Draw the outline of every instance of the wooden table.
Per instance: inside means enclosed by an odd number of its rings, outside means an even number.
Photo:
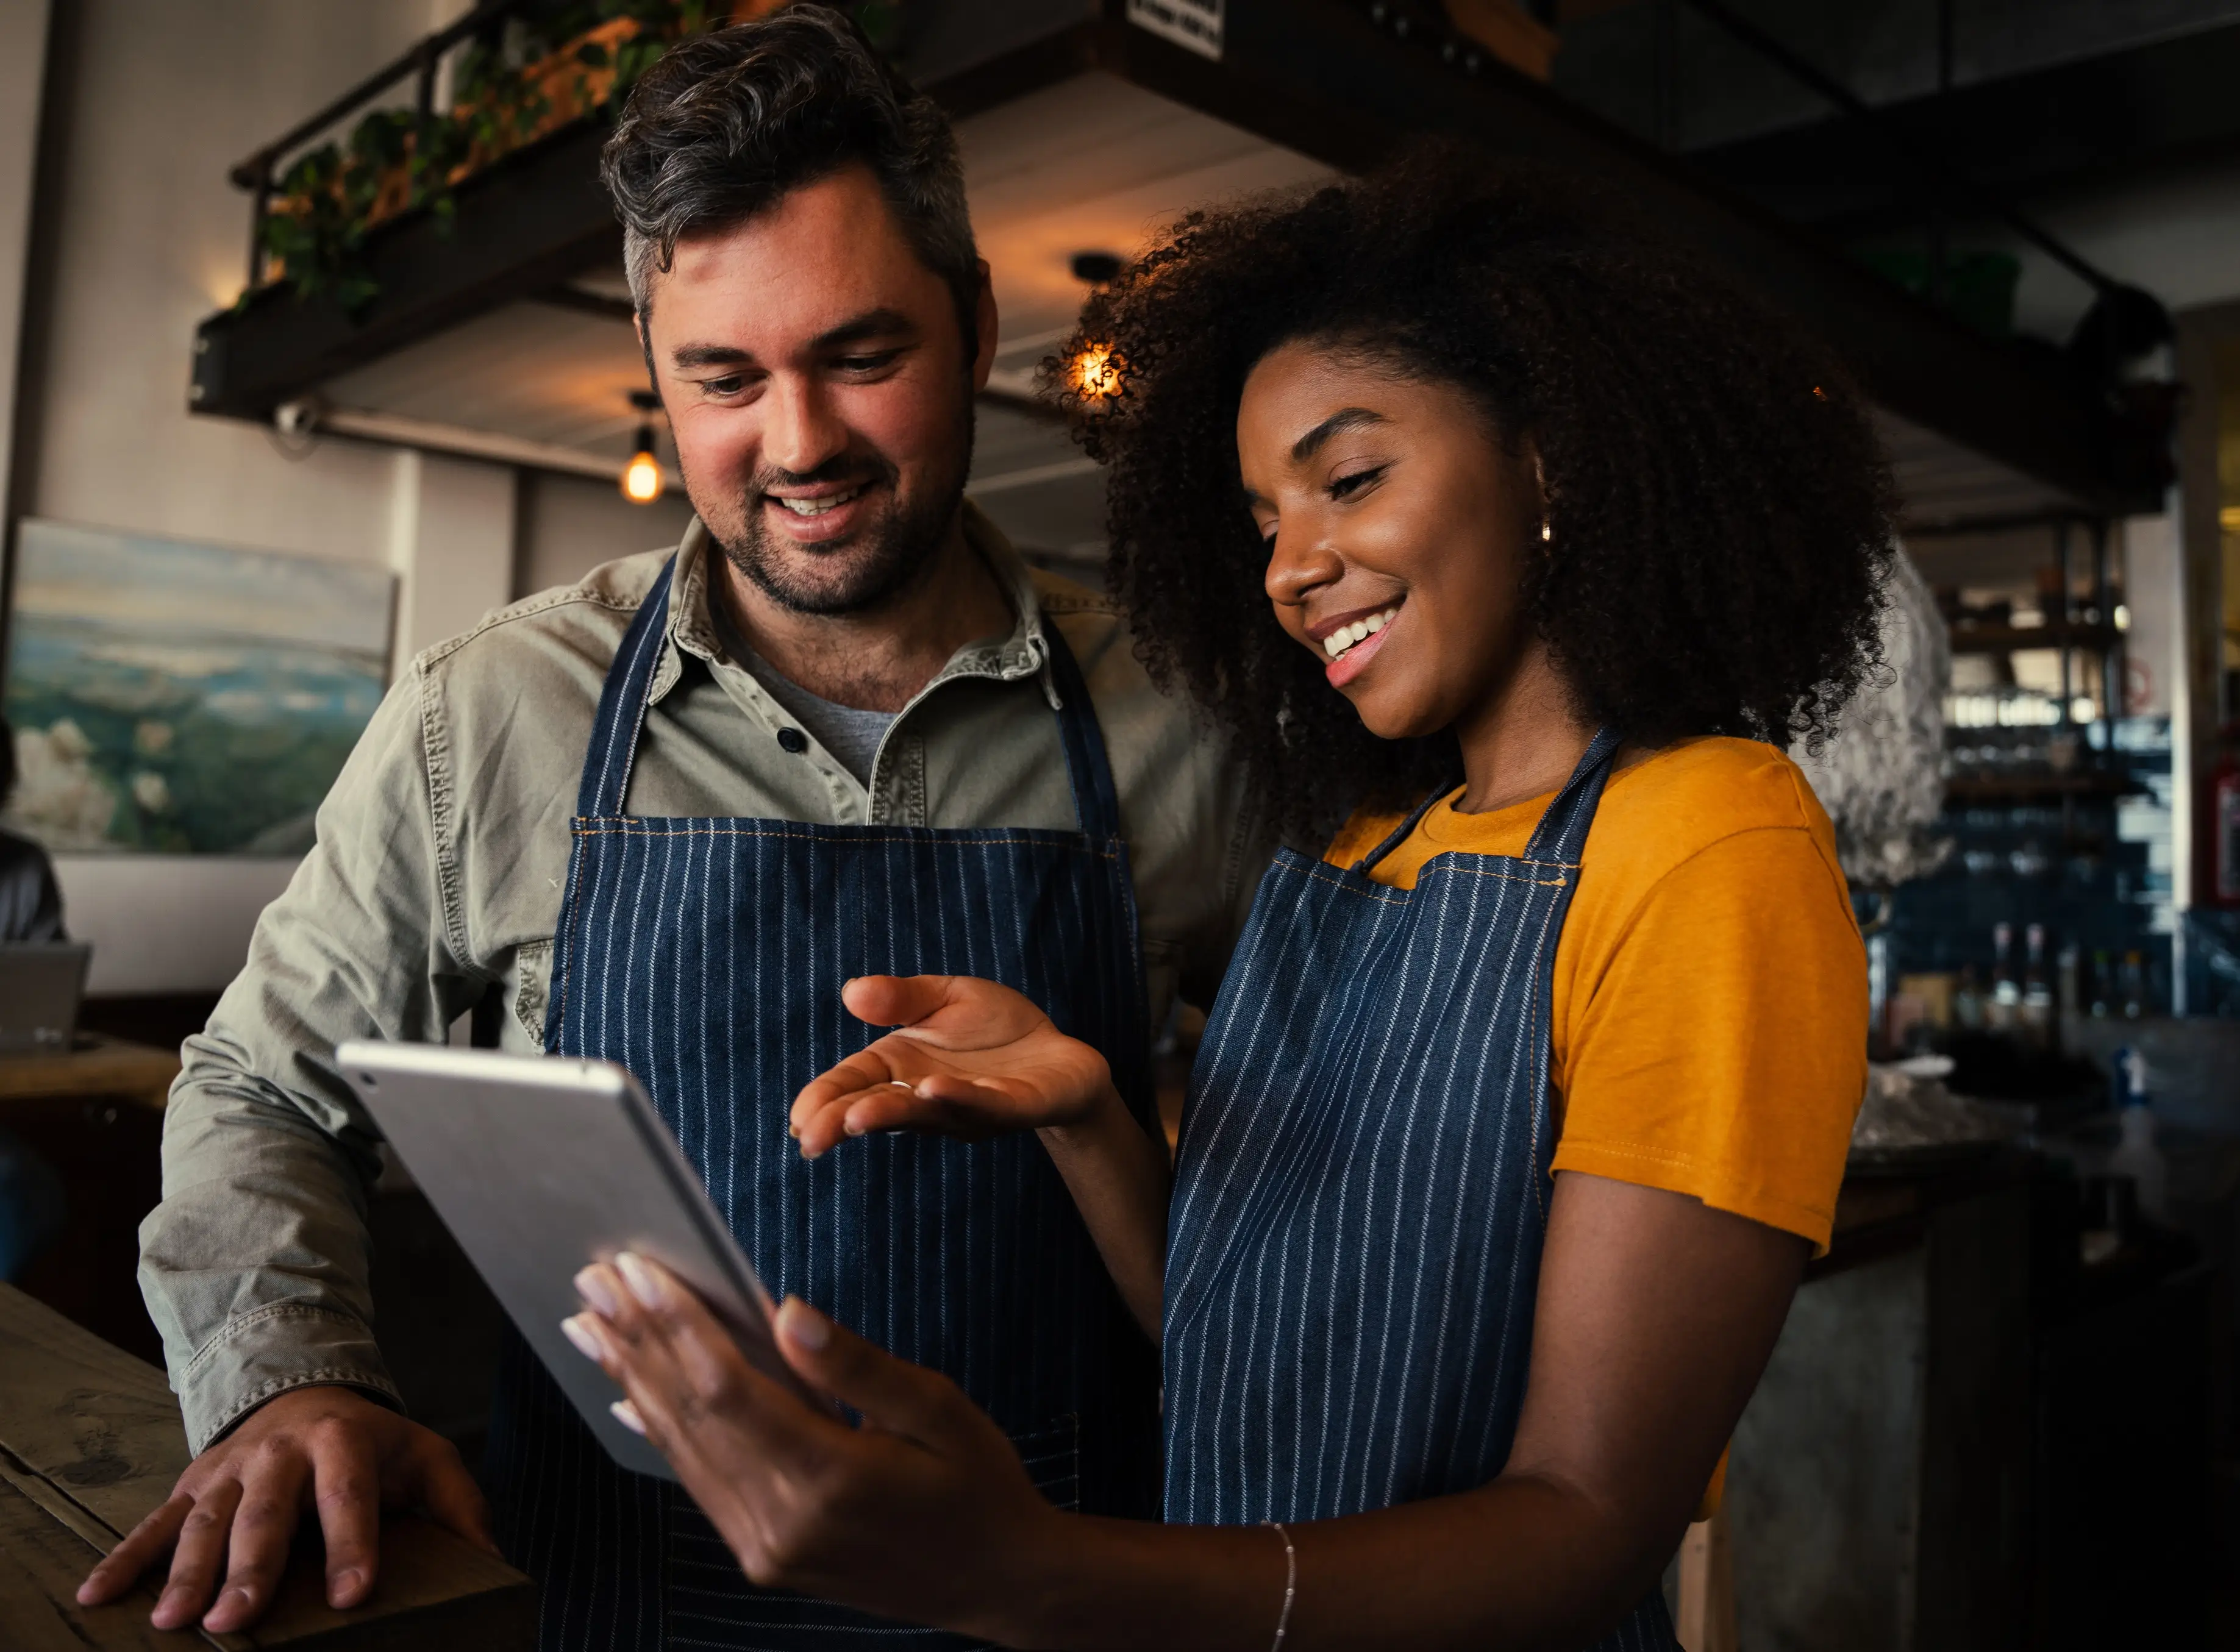
[[[97,1557],[164,1499],[190,1459],[177,1406],[160,1371],[117,1349],[12,1288],[0,1284],[0,1642],[14,1652],[151,1652],[216,1646],[230,1652],[284,1648],[292,1652],[503,1652],[530,1647],[534,1638],[534,1587],[527,1577],[440,1528],[414,1518],[390,1518],[383,1526],[380,1575],[371,1601],[348,1614],[326,1606],[317,1535],[299,1540],[273,1609],[251,1633],[221,1635],[151,1629],[152,1587],[104,1609],[77,1606],[74,1591]]]
[[[62,1054],[0,1056],[0,1116],[4,1116],[4,1103],[65,1097],[110,1097],[130,1101],[161,1110],[166,1104],[170,1085],[180,1069],[178,1053],[91,1034],[80,1047]]]

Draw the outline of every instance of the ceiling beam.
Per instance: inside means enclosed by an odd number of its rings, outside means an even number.
[[[1228,0],[1223,59],[1214,63],[1113,20],[1101,40],[1099,66],[1345,170],[1372,164],[1420,133],[1453,136],[1504,157],[1562,165],[1591,175],[1640,216],[1791,316],[1839,353],[1870,396],[1902,416],[2054,488],[2082,505],[2117,513],[2160,510],[2160,492],[2112,473],[2110,436],[2088,391],[2061,367],[1982,336],[1860,266],[1841,250],[1723,188],[1539,83],[1489,59],[1472,74],[1446,61],[1421,29],[1404,40],[1350,0]]]
[[[2240,150],[2240,23],[2226,25],[1877,107],[1885,119],[1905,128],[1919,146],[1949,157],[1978,183],[2042,199],[2049,192],[2122,184],[2149,170],[2230,157]],[[1689,159],[1729,185],[1795,218],[1843,234],[1869,233],[1921,223],[1930,208],[1930,195],[1903,157],[1856,119],[1831,116],[1690,151]]]

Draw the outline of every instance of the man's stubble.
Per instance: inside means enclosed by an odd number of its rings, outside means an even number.
[[[704,510],[700,513],[732,567],[773,603],[793,613],[828,616],[868,614],[890,603],[909,591],[922,577],[946,541],[961,504],[973,454],[974,416],[970,389],[957,410],[958,441],[948,464],[911,500],[899,495],[897,469],[883,455],[846,456],[806,474],[766,472],[754,478],[740,499],[737,529],[718,533]],[[763,519],[762,493],[770,486],[869,480],[888,490],[888,507],[850,539],[826,549],[786,543]],[[694,492],[690,476],[685,477],[688,497]]]

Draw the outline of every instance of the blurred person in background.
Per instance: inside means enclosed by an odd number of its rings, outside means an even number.
[[[40,844],[0,828],[0,943],[65,940],[60,891],[49,856]],[[3,812],[13,793],[17,774],[14,732],[4,716],[0,716],[0,812]]]
[[[0,1279],[16,1281],[29,1261],[52,1241],[63,1224],[66,1207],[62,1182],[53,1166],[10,1132],[0,1129]],[[40,844],[0,828],[0,944],[65,941],[60,894],[50,857]],[[14,789],[17,769],[13,729],[0,716],[0,811],[3,813]]]

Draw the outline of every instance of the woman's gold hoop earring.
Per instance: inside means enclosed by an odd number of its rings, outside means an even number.
[[[1547,520],[1543,519],[1540,531],[1540,537],[1543,543],[1552,543],[1552,531],[1551,525]]]

